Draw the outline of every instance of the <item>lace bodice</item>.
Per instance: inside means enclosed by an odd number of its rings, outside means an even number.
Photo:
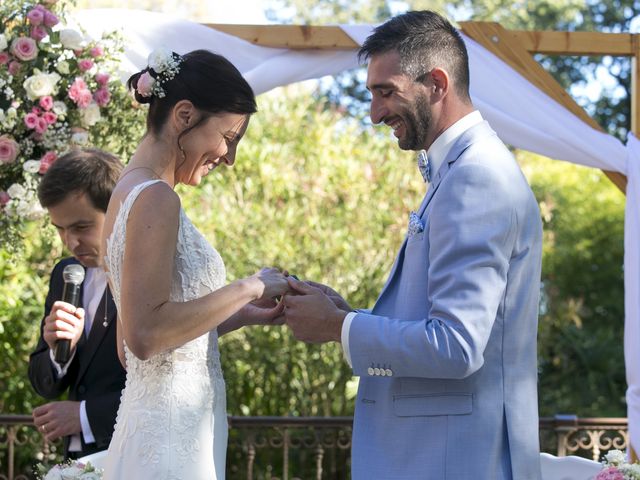
[[[169,469],[172,473],[164,478],[181,477],[180,469],[191,462],[199,461],[201,437],[196,434],[204,420],[214,409],[217,400],[225,395],[217,341],[217,332],[214,330],[177,348],[157,354],[146,360],[142,360],[133,355],[125,345],[125,354],[127,365],[127,378],[117,419],[114,442],[120,442],[121,454],[130,436],[143,437],[132,443],[140,446],[140,461],[146,464],[164,464],[167,456],[172,456]],[[186,302],[200,297],[223,286],[226,280],[225,266],[218,252],[212,248],[180,209],[179,225],[170,296],[170,302]],[[107,242],[106,265],[108,269],[115,302],[120,312],[122,266],[124,257],[127,219],[132,206],[143,189],[161,180],[152,180],[138,185],[132,189],[122,204],[114,222],[112,233]]]

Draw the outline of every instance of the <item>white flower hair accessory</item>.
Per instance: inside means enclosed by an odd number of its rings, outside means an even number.
[[[136,88],[137,92],[143,97],[147,97],[155,96],[159,98],[165,97],[166,93],[162,85],[168,81],[173,79],[179,72],[181,64],[183,60],[181,56],[164,47],[151,52],[148,57],[148,66],[146,70],[139,78]]]

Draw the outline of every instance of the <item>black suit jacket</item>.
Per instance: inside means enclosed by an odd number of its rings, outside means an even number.
[[[66,265],[79,262],[73,258],[66,258],[56,265],[51,275],[49,290],[46,300],[44,316],[41,324],[40,337],[35,351],[30,355],[29,366],[29,378],[36,392],[47,399],[56,399],[68,391],[68,400],[85,401],[87,415],[96,443],[86,444],[81,434],[82,450],[78,455],[83,456],[108,448],[113,432],[122,389],[124,388],[126,373],[119,361],[117,352],[116,327],[117,318],[115,304],[108,288],[104,292],[107,297],[107,328],[104,324],[105,297],[103,296],[97,308],[88,338],[83,335],[77,345],[75,355],[66,374],[58,380],[56,370],[50,358],[49,348],[42,336],[44,319],[50,312],[54,302],[61,299],[64,286],[62,272]],[[68,457],[69,436],[64,441],[64,456]]]

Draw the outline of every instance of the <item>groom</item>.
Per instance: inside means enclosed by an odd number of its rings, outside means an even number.
[[[49,442],[64,436],[64,454],[66,458],[75,458],[107,449],[112,435],[126,374],[117,356],[115,303],[107,287],[106,275],[102,269],[101,234],[109,199],[124,165],[115,157],[99,149],[73,150],[56,160],[43,177],[38,189],[40,202],[48,211],[52,223],[56,228],[64,245],[74,255],[57,263],[51,275],[49,292],[46,299],[40,339],[29,360],[29,378],[36,392],[47,399],[54,399],[68,392],[68,400],[52,401],[33,410],[34,423]],[[64,282],[61,274],[67,265],[80,263],[85,269],[85,278],[82,285],[81,302],[83,309],[76,310],[73,305],[61,301]],[[54,360],[55,343],[61,338],[70,339],[72,352],[68,363],[62,365]]]
[[[297,338],[310,342],[341,341],[346,359],[360,378],[354,422],[352,458],[353,480],[377,479],[430,480],[535,480],[540,478],[538,434],[536,341],[541,262],[542,229],[537,203],[513,156],[470,102],[468,56],[462,38],[447,20],[430,11],[405,13],[376,28],[359,51],[360,57],[369,60],[367,86],[371,93],[371,120],[391,127],[401,150],[427,150],[427,155],[419,155],[419,167],[429,187],[420,207],[410,215],[407,235],[384,288],[372,311],[354,310],[330,287],[290,280],[291,286],[301,295],[284,297],[286,321]]]

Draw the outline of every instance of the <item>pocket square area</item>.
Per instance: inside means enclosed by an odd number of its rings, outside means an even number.
[[[412,236],[424,231],[424,224],[420,217],[413,210],[409,215],[408,236]]]

